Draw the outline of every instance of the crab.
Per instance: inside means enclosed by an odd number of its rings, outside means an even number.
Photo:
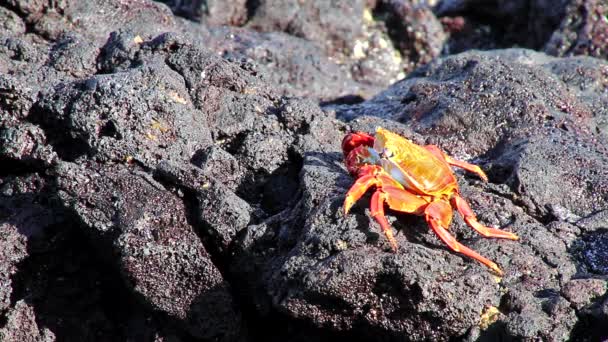
[[[479,222],[467,202],[461,197],[456,178],[450,167],[455,166],[476,174],[483,180],[487,182],[487,176],[479,166],[451,158],[434,145],[420,146],[408,139],[386,129],[378,127],[374,136],[361,132],[353,132],[346,135],[342,142],[346,168],[357,179],[347,192],[343,207],[345,216],[358,200],[371,188],[375,188],[371,199],[370,208],[371,216],[377,221],[389,242],[394,253],[398,251],[397,243],[384,212],[384,205],[395,211],[423,216],[431,229],[451,250],[461,253],[482,263],[499,275],[504,274],[497,264],[457,241],[448,231],[452,218],[454,208],[462,217],[466,224],[485,237],[518,240],[518,236],[510,232],[485,226]]]

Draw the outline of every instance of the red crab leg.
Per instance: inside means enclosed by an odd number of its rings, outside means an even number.
[[[378,188],[385,186],[399,187],[400,185],[391,177],[382,170],[381,167],[373,165],[366,165],[359,170],[360,176],[350,188],[346,195],[343,207],[345,216],[348,213],[354,203],[355,203],[366,193],[368,189],[374,186]]]
[[[370,187],[378,185],[378,182],[374,174],[370,174],[359,177],[351,187],[347,193],[344,202],[343,206],[345,216],[349,212],[353,204],[357,202],[367,191]]]
[[[457,160],[452,158],[439,149],[436,145],[426,145],[425,148],[431,152],[436,156],[444,159],[449,165],[458,167],[464,169],[468,171],[477,174],[483,181],[488,181],[487,175],[485,173],[479,166],[462,161]]]
[[[373,194],[370,205],[371,215],[380,225],[382,230],[385,234],[391,245],[393,252],[397,252],[397,244],[392,232],[391,228],[385,216],[384,209],[384,203],[387,203],[391,209],[398,211],[409,213],[418,213],[428,204],[425,200],[400,188],[390,186],[379,189]]]
[[[501,238],[514,240],[518,240],[520,238],[518,236],[510,232],[505,231],[493,228],[487,227],[478,222],[476,216],[468,204],[463,198],[456,194],[452,199],[452,203],[457,210],[461,215],[467,224],[474,229],[480,234],[485,237]]]
[[[392,251],[396,252],[398,248],[390,226],[385,216],[384,211],[384,203],[386,199],[386,194],[378,190],[372,195],[370,206],[371,215],[380,225],[382,230],[389,241]]]
[[[427,222],[440,239],[454,251],[461,253],[478,261],[489,267],[498,275],[502,276],[503,274],[497,264],[479,254],[473,250],[461,244],[447,231],[452,215],[452,209],[449,203],[440,200],[432,203],[427,206],[425,210],[425,217]]]

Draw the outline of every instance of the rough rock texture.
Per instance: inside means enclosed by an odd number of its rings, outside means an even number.
[[[11,278],[18,270],[18,263],[24,259],[27,255],[27,239],[20,230],[25,230],[27,227],[18,221],[31,220],[31,217],[36,217],[35,212],[31,211],[23,213],[20,218],[16,212],[6,218],[3,214],[0,235],[0,241],[1,251],[0,258],[1,262],[0,275],[0,310],[5,311],[11,306],[11,297],[13,290],[13,282]],[[15,208],[14,204],[8,201],[3,201],[2,210],[5,214],[10,209]],[[3,189],[5,193],[12,191],[5,186]]]
[[[240,28],[222,27],[209,29],[214,51],[220,52],[227,60],[236,61],[246,60],[256,64],[261,74],[283,94],[304,97],[318,98],[324,101],[330,101],[338,98],[355,95],[364,98],[370,97],[380,90],[379,85],[389,84],[387,79],[394,78],[400,67],[390,68],[384,72],[378,65],[367,69],[380,72],[384,79],[373,81],[359,77],[363,71],[349,71],[346,65],[341,65],[333,61],[315,43],[280,32],[263,33]]]
[[[605,59],[608,55],[608,23],[605,18],[608,14],[608,4],[602,1],[590,1],[575,0],[569,1],[559,28],[553,34],[548,42],[546,43],[545,50],[548,54],[559,56],[586,55]]]
[[[218,0],[164,0],[163,2],[170,6],[172,11],[177,15],[183,16],[193,20],[199,21],[207,25],[212,26],[224,25],[239,26],[244,25],[248,18],[248,7],[249,5],[247,0],[228,1]]]
[[[44,342],[55,341],[55,337],[51,331],[46,328],[42,330],[37,326],[35,314],[33,308],[23,301],[19,301],[12,310],[8,312],[6,325],[0,330],[0,338],[5,341]]]
[[[385,86],[402,77],[404,71],[408,72],[417,66],[427,63],[441,53],[446,37],[444,30],[426,2],[406,0],[356,1],[332,1],[328,0],[304,2],[291,1],[256,1],[247,27],[264,32],[282,31],[313,42],[326,51],[328,55],[349,67],[352,77],[359,82],[381,86]]]
[[[174,28],[174,18],[168,8],[151,1],[125,1],[101,0],[92,2],[73,0],[60,1],[56,2],[6,0],[2,2],[2,6],[21,17],[25,24],[29,26],[29,31],[44,39],[55,40],[65,33],[72,32],[84,34],[88,40],[97,43],[102,43],[107,39],[108,29],[112,27],[144,32],[148,35],[156,35]]]
[[[336,1],[327,0],[303,2],[295,0],[262,0],[257,2],[252,15],[247,25],[256,30],[264,32],[284,31],[296,36],[327,45],[330,50],[336,50],[348,48],[362,33],[362,24],[364,8],[366,4],[366,0],[344,1],[340,0]]]
[[[530,48],[541,49],[559,26],[566,12],[566,8],[572,0],[490,0],[486,1],[470,0],[441,0],[435,8],[436,15],[441,16],[448,32],[452,35],[447,44],[452,52],[459,52],[473,48],[489,49],[509,47],[515,45]]]
[[[36,174],[3,177],[0,198],[0,232],[2,247],[2,310],[5,320],[0,332],[3,341],[49,341],[60,340],[149,338],[153,336],[171,336],[171,333],[162,331],[161,322],[148,311],[138,308],[133,298],[119,280],[118,273],[111,269],[91,252],[91,246],[79,231],[77,221],[73,216],[54,205],[53,191],[46,178]]]
[[[190,22],[174,16],[166,6],[157,2],[107,0],[90,2],[36,2],[0,1],[0,284],[0,341],[146,340],[165,341],[337,341],[458,340],[589,341],[605,339],[608,320],[608,161],[607,62],[591,57],[558,58],[523,48],[467,52],[436,59],[457,37],[466,47],[474,36],[455,36],[461,14],[474,13],[474,1],[443,1],[431,12],[431,1],[205,2],[171,2],[172,7],[201,22]],[[483,239],[457,216],[449,230],[458,240],[499,264],[506,274],[500,279],[476,262],[451,251],[429,230],[423,218],[386,211],[400,248],[394,254],[369,211],[369,196],[364,196],[345,217],[341,203],[353,180],[343,166],[340,140],[350,130],[373,132],[378,125],[399,133],[420,144],[435,144],[457,159],[478,163],[488,173],[489,183],[455,170],[461,191],[482,223],[517,233],[520,241]],[[485,36],[497,47],[527,41],[531,47],[542,48],[556,24],[574,14],[571,4],[565,18],[559,9],[519,20],[539,19],[535,25],[505,28],[516,38]],[[519,14],[525,7],[523,1],[499,1],[477,8],[478,13]],[[421,65],[399,82],[387,86],[402,73]],[[533,1],[530,8],[546,9],[546,1]],[[579,54],[568,48],[557,55]],[[589,30],[588,35],[601,40],[601,34]],[[571,3],[594,7],[594,1]]]
[[[374,9],[376,14],[381,17],[385,16],[384,20],[388,28],[388,33],[405,60],[405,68],[407,72],[411,71],[418,66],[429,62],[440,55],[447,37],[446,33],[441,24],[429,7],[425,4],[420,4],[413,1],[393,0],[389,1],[380,1],[378,7]]]
[[[226,3],[210,1],[166,1],[176,14],[206,23],[206,26],[184,22],[187,32],[205,37],[214,50],[226,54],[230,58],[249,58],[264,66],[265,72],[278,82],[279,89],[286,88],[285,93],[319,98],[326,101],[353,94],[358,97],[340,99],[345,102],[351,102],[359,97],[368,98],[418,66],[426,63],[441,54],[446,35],[441,24],[432,11],[429,3],[415,0],[353,1],[291,1],[255,1]],[[218,27],[219,23],[244,27],[245,29],[227,26]],[[222,11],[216,10],[222,7],[229,7]]]
[[[371,100],[358,105],[335,107],[339,116],[349,120],[355,128],[367,130],[383,121],[400,121],[409,127],[401,129],[419,143],[435,143],[462,160],[479,155],[489,172],[490,182],[486,187],[484,199],[464,188],[462,193],[472,202],[474,211],[488,223],[509,227],[521,237],[521,243],[482,240],[483,246],[500,245],[503,256],[481,252],[502,265],[509,260],[511,271],[500,283],[509,292],[496,305],[502,313],[495,324],[497,329],[511,336],[527,339],[562,340],[568,338],[576,323],[574,308],[580,300],[569,295],[563,298],[557,290],[574,278],[585,279],[601,273],[603,247],[597,238],[586,238],[578,223],[606,209],[608,196],[605,187],[607,155],[604,145],[605,132],[596,122],[606,120],[604,111],[590,111],[585,100],[586,89],[566,83],[558,78],[567,66],[585,64],[589,59],[558,60],[524,50],[508,50],[499,52],[461,54],[430,65]],[[595,67],[594,77],[605,78],[601,67]],[[471,330],[470,335],[482,337],[484,333]],[[592,268],[587,266],[591,258],[594,262]],[[524,76],[527,82],[517,81]]]
[[[189,223],[184,203],[152,180],[137,174],[137,170],[122,170],[113,167],[86,169],[71,165],[60,165],[57,169],[61,197],[76,213],[86,226],[90,228],[94,239],[107,246],[101,253],[104,257],[115,260],[129,287],[155,309],[183,321],[187,330],[195,337],[209,339],[233,340],[239,335],[240,317],[235,311],[228,285]]]

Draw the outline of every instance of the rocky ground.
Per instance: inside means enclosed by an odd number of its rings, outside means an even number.
[[[600,0],[443,0],[330,0],[148,1],[101,0],[29,1],[0,0],[0,341],[404,341],[563,341],[601,341],[608,338],[608,87],[608,6]],[[378,125],[395,131],[420,144],[435,144],[456,158],[479,164],[489,175],[489,183],[456,170],[461,191],[483,223],[517,233],[520,242],[482,239],[457,216],[450,229],[457,239],[498,263],[506,274],[498,278],[481,265],[446,248],[419,217],[387,212],[400,248],[394,254],[375,221],[370,219],[366,196],[345,217],[340,208],[352,180],[342,163],[341,138],[352,129],[373,132]]]

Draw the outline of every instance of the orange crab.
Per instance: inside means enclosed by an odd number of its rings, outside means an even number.
[[[438,147],[433,145],[421,146],[397,134],[382,128],[377,128],[375,136],[360,132],[349,133],[343,140],[342,145],[347,170],[357,179],[347,193],[344,203],[344,213],[347,214],[354,203],[359,200],[368,189],[376,187],[371,199],[371,215],[380,225],[391,245],[393,251],[397,252],[397,244],[384,213],[385,203],[392,210],[424,216],[429,226],[449,248],[477,260],[490,268],[499,275],[503,274],[497,264],[458,242],[448,231],[452,218],[453,208],[458,211],[466,223],[484,237],[500,238],[518,240],[518,236],[510,232],[484,226],[478,220],[466,201],[460,196],[456,178],[449,165],[462,168],[476,174],[487,182],[487,177],[479,166],[453,159],[442,152]]]

